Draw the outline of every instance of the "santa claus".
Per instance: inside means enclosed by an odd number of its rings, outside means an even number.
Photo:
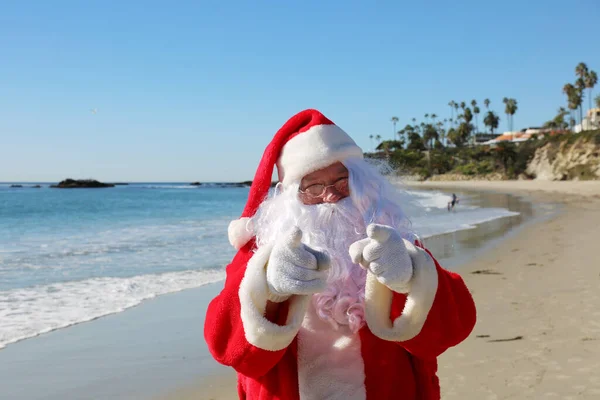
[[[363,153],[349,135],[316,110],[305,110],[291,118],[276,134],[264,153],[250,191],[248,201],[240,219],[229,225],[229,240],[239,251],[226,270],[227,276],[223,290],[209,305],[205,325],[205,337],[211,353],[218,362],[232,367],[238,372],[238,392],[241,399],[440,399],[436,357],[450,347],[456,345],[467,337],[475,324],[476,314],[472,297],[459,275],[442,268],[413,233],[407,216],[403,214],[400,194],[378,171],[363,159]],[[276,165],[280,182],[269,195],[272,172]]]

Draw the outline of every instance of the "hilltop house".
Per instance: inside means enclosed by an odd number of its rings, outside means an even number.
[[[596,129],[600,128],[600,108],[593,108],[588,110],[585,117],[583,119],[582,123],[575,125],[574,129],[573,129],[576,134],[584,130],[589,130]]]

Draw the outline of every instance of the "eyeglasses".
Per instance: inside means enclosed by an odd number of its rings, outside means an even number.
[[[309,186],[303,190],[299,190],[299,192],[313,198],[318,198],[323,196],[328,188],[334,187],[337,192],[344,195],[349,195],[349,190],[348,177],[344,177],[339,179],[331,185],[318,184],[314,184]]]

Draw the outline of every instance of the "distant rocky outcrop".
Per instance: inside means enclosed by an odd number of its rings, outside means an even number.
[[[240,182],[241,185],[250,187],[252,185],[253,181],[243,181],[245,182]],[[270,187],[272,188],[276,186],[278,182],[271,182]]]
[[[236,188],[249,187],[252,185],[252,181],[244,181],[240,182],[223,182],[209,183],[193,182],[189,184],[192,186],[203,186],[209,188]],[[275,187],[278,182],[272,182],[270,186]]]
[[[527,167],[526,173],[536,179],[553,181],[562,180],[593,180],[600,179],[600,144],[593,138],[587,138],[584,135],[573,142],[567,141],[555,142],[551,142],[537,149],[533,158]]]
[[[83,180],[65,179],[56,185],[52,185],[49,187],[54,188],[103,188],[114,187],[114,184],[103,183],[96,180],[90,179]]]
[[[224,183],[216,183],[216,185],[217,187],[234,188],[238,187],[237,188],[249,186],[246,184],[241,182],[239,183],[230,182],[226,182]]]
[[[236,186],[234,187],[248,187],[252,186],[253,181],[244,181],[232,185]],[[271,182],[270,187],[272,188],[276,186],[278,182]]]
[[[23,188],[23,186],[19,184],[14,184],[10,185],[10,188]]]
[[[30,188],[41,188],[41,185],[35,185]]]

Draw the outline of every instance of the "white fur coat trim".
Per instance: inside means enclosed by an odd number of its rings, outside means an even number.
[[[241,306],[241,317],[246,339],[249,343],[264,350],[277,351],[285,348],[290,345],[300,328],[310,301],[310,296],[300,296],[294,295],[289,298],[289,306],[286,324],[281,326],[270,321],[264,316],[269,295],[265,268],[271,252],[271,246],[265,246],[257,250],[248,263],[244,277],[240,285],[239,294]]]
[[[241,218],[230,222],[228,228],[228,236],[230,244],[237,250],[241,249],[244,246],[250,241],[254,235],[250,218],[246,217]]]
[[[390,341],[405,341],[413,338],[420,333],[433,304],[438,286],[438,278],[436,266],[431,257],[420,248],[418,261],[414,266],[413,277],[410,282],[405,306],[402,314],[392,322],[390,316],[393,293],[388,287],[379,282],[373,274],[368,272],[365,293],[365,316],[367,324],[372,333],[382,339]]]

